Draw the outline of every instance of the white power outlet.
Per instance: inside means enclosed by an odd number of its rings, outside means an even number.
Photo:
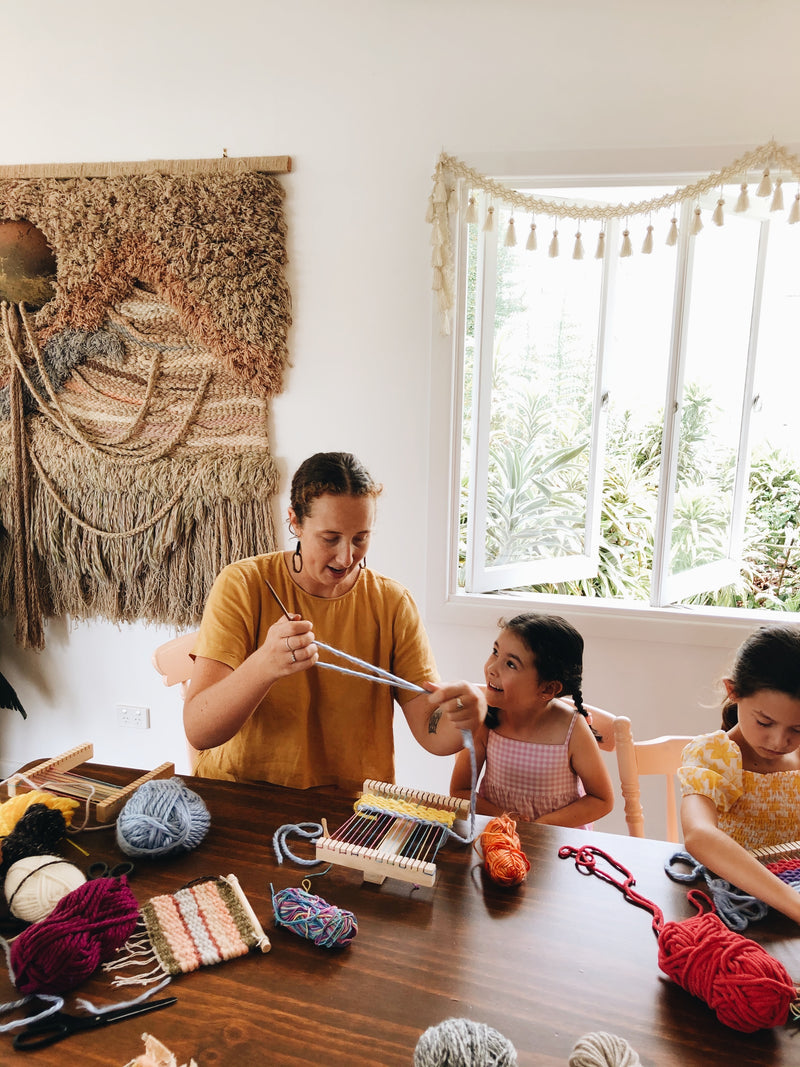
[[[128,728],[149,729],[150,725],[149,716],[149,708],[141,706],[137,706],[125,704],[119,704],[116,706],[117,714],[117,721],[119,725]]]

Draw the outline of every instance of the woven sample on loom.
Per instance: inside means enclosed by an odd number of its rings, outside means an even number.
[[[265,937],[244,898],[225,877],[207,879],[183,888],[173,895],[166,894],[152,898],[142,907],[138,927],[120,951],[119,957],[105,965],[104,970],[120,972],[112,979],[115,986],[139,984],[143,985],[162,980],[165,975],[177,975],[246,955],[250,950],[258,947],[265,951]]]
[[[800,891],[800,857],[793,857],[772,861],[765,864],[766,868],[774,874],[781,880],[796,890]]]

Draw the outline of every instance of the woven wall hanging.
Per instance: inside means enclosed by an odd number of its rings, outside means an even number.
[[[276,548],[270,501],[278,485],[268,439],[268,403],[280,390],[292,313],[284,272],[286,260],[283,188],[274,174],[289,171],[289,158],[225,159],[0,169],[0,614],[16,614],[16,642],[25,647],[44,647],[44,618],[65,615],[195,626],[214,578],[229,561]]]

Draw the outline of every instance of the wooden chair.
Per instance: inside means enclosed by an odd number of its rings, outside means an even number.
[[[666,832],[668,841],[676,842],[680,840],[678,829],[678,797],[676,789],[675,775],[680,764],[683,749],[692,737],[667,735],[644,741],[634,741],[629,717],[619,716],[614,723],[615,747],[626,821],[630,836],[645,838],[643,809],[640,800],[640,776],[645,775],[663,775],[665,783],[666,815]]]
[[[181,700],[185,699],[194,662],[189,654],[197,638],[196,631],[172,639],[157,647],[152,656],[152,663],[158,673],[162,675],[164,685],[169,687],[180,684]],[[194,768],[198,751],[187,742],[187,751],[192,769]]]

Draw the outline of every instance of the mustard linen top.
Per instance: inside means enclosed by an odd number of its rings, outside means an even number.
[[[201,752],[193,772],[200,776],[240,781],[262,781],[295,788],[335,786],[356,794],[366,778],[394,783],[394,699],[404,706],[416,693],[314,667],[278,680],[237,734],[224,744]],[[226,567],[217,578],[208,599],[193,653],[237,668],[265,640],[268,629],[282,615],[265,582],[270,582],[287,609],[312,622],[314,635],[323,642],[416,684],[438,678],[433,654],[417,608],[409,592],[402,585],[365,567],[350,591],[339,597],[327,599],[308,594],[293,582],[281,551],[239,561]],[[321,649],[320,658],[353,670],[361,669]]]
[[[694,738],[684,749],[678,775],[682,795],[698,794],[710,797],[717,809],[719,828],[749,850],[800,839],[800,771],[779,771],[762,774],[744,769],[740,747],[722,730]]]

